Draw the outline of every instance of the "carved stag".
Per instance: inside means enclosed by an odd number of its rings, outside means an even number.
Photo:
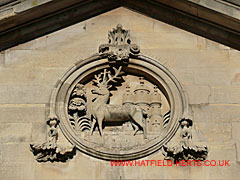
[[[102,137],[103,135],[103,122],[125,122],[130,121],[134,129],[135,129],[134,134],[135,135],[140,130],[144,131],[143,130],[143,122],[145,114],[141,108],[133,104],[116,105],[112,105],[108,104],[108,103],[110,99],[110,91],[109,89],[113,86],[109,84],[110,82],[117,83],[117,79],[121,79],[122,78],[118,76],[121,74],[121,67],[122,69],[121,65],[118,70],[114,67],[113,66],[114,71],[114,75],[111,74],[111,72],[104,69],[104,71],[98,75],[95,75],[94,83],[96,83],[96,88],[91,91],[92,93],[97,95],[97,96],[94,102],[93,100],[92,106],[92,110],[93,122],[91,127],[90,134],[92,135],[94,129],[97,122],[99,128],[99,132]]]

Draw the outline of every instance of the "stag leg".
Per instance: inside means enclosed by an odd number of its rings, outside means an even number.
[[[96,117],[97,121],[99,130],[100,136],[103,136],[103,128],[102,128],[104,117],[104,113],[101,111],[99,111],[96,116],[97,118]]]
[[[90,135],[92,136],[94,128],[95,128],[96,123],[96,119],[94,117],[93,120],[92,125],[90,131]]]
[[[100,134],[103,138],[103,130],[102,126],[104,117],[102,117],[102,118],[98,120],[99,129],[100,133]]]
[[[132,115],[133,122],[139,126],[143,129],[144,125],[143,124],[143,118],[144,120],[143,115],[143,114],[141,110],[136,109]],[[139,130],[139,127],[138,128]]]
[[[133,136],[135,136],[139,129],[138,125],[134,124],[136,122],[133,122],[132,125],[134,129],[134,133]]]

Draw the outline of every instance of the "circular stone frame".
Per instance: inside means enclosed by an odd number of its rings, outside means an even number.
[[[128,65],[125,69],[131,69],[141,72],[145,72],[149,77],[147,79],[162,87],[165,95],[169,101],[171,113],[169,122],[170,122],[168,130],[163,136],[153,140],[149,143],[147,143],[139,148],[125,151],[101,151],[92,147],[84,140],[79,138],[74,132],[74,131],[68,122],[67,110],[68,100],[72,90],[77,83],[90,74],[110,66],[107,58],[108,54],[98,54],[86,59],[78,62],[64,74],[62,78],[57,83],[52,92],[50,104],[50,116],[56,116],[60,121],[60,128],[65,136],[71,144],[75,145],[77,149],[84,153],[97,158],[107,160],[129,160],[138,159],[149,155],[157,151],[173,137],[179,126],[179,120],[182,119],[184,113],[188,108],[187,99],[181,85],[172,73],[165,67],[157,61],[144,55],[140,54],[130,59]]]

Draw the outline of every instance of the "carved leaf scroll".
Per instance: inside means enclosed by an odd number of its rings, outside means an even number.
[[[187,119],[183,118],[180,122],[179,120],[181,130],[180,135],[182,140],[180,141],[179,145],[171,147],[164,145],[162,148],[163,155],[164,155],[166,160],[171,160],[175,163],[182,160],[188,161],[186,160],[198,160],[202,161],[206,159],[208,153],[208,149],[207,146],[199,146],[193,145],[192,140],[192,131],[191,133],[192,124],[193,124],[191,119]]]
[[[58,118],[48,118],[50,119],[46,122],[49,126],[49,128],[47,136],[47,141],[42,144],[30,144],[30,149],[38,162],[43,162],[50,161],[52,162],[56,161],[60,161],[64,162],[68,160],[69,159],[73,158],[73,157],[76,153],[76,151],[75,146],[67,147],[62,147],[57,144],[58,134],[57,128],[56,128],[59,122],[57,119]]]

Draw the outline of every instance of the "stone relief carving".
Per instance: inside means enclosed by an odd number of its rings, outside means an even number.
[[[47,123],[49,127],[49,129],[47,135],[47,140],[45,143],[41,144],[30,144],[30,149],[36,157],[36,159],[38,162],[55,161],[60,161],[64,162],[75,155],[75,148],[74,146],[70,147],[62,147],[57,144],[58,134],[57,126],[59,122],[59,120],[55,117],[53,117],[48,119]]]
[[[108,44],[103,44],[99,46],[99,53],[102,54],[107,54],[108,56],[109,63],[113,64],[121,62],[120,63],[128,64],[129,58],[130,57],[134,56],[140,53],[140,49],[138,45],[134,44],[131,44],[130,33],[130,31],[129,30],[125,30],[123,29],[121,24],[118,24],[116,28],[117,29],[113,28],[113,30],[108,32]]]
[[[91,127],[91,124],[89,116],[87,113],[87,103],[86,90],[82,84],[77,84],[71,95],[70,101],[69,102],[68,111],[69,117],[71,124],[76,131],[89,131]]]
[[[175,163],[182,160],[198,160],[202,161],[206,159],[207,158],[208,150],[207,146],[197,146],[192,143],[192,133],[191,131],[193,123],[191,119],[184,118],[179,121],[180,127],[180,136],[182,140],[180,141],[179,145],[171,147],[164,145],[162,148],[163,155],[164,155],[166,160],[171,160]]]
[[[162,65],[155,60],[141,54],[139,46],[131,43],[129,30],[124,30],[121,25],[116,25],[118,26],[108,33],[109,44],[100,45],[99,49],[99,53],[75,64],[57,83],[52,93],[50,107],[50,111],[51,117],[60,117],[48,121],[49,126],[48,141],[40,145],[35,145],[31,144],[31,148],[38,161],[45,161],[49,160],[54,161],[66,160],[72,157],[75,152],[75,148],[88,155],[105,160],[126,160],[140,158],[151,154],[161,149],[173,136],[179,127],[178,120],[182,118],[184,113],[188,108],[188,103],[183,90],[177,79]],[[56,144],[57,138],[57,129],[58,122],[63,134],[73,146],[69,148],[61,148]],[[187,144],[189,137],[184,137],[184,147],[189,147]],[[184,130],[187,131],[184,124],[182,121]],[[196,154],[201,153],[199,148]],[[164,146],[167,152],[169,150]]]
[[[103,126],[103,121],[110,122],[119,122],[130,121],[133,126],[134,130],[135,128],[134,136],[139,130],[143,130],[144,114],[143,109],[137,106],[132,103],[127,101],[123,102],[123,105],[114,105],[106,104],[109,102],[110,98],[110,93],[109,89],[113,86],[109,84],[110,82],[117,83],[117,79],[122,78],[118,76],[121,74],[121,67],[122,69],[121,65],[118,70],[114,67],[113,66],[114,71],[114,75],[111,75],[111,72],[104,69],[103,73],[101,73],[97,76],[95,76],[95,80],[94,81],[96,84],[96,88],[92,90],[92,93],[97,95],[96,98],[92,104],[92,109],[93,121],[90,133],[92,135],[96,122],[97,122],[101,135],[103,135],[103,131],[102,124]]]

